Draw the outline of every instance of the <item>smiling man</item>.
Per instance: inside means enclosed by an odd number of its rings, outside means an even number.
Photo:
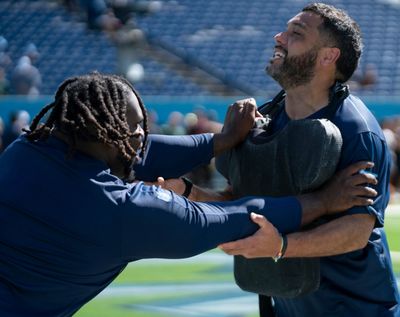
[[[264,247],[269,233],[264,233],[262,218],[255,219],[261,228],[254,236],[245,239],[221,245],[222,249],[229,254],[242,255],[248,258],[267,257],[320,257],[321,265],[320,288],[315,292],[292,299],[273,297],[273,313],[266,311],[272,307],[267,302],[270,298],[260,296],[261,316],[295,317],[314,316],[361,316],[365,317],[400,316],[399,295],[392,269],[388,245],[383,231],[385,209],[389,200],[389,188],[390,154],[383,134],[376,120],[361,100],[349,94],[347,88],[343,85],[352,75],[357,67],[362,50],[361,34],[358,25],[343,11],[332,6],[321,3],[315,3],[307,6],[298,14],[288,21],[287,29],[275,36],[275,51],[266,69],[268,74],[278,82],[286,92],[280,111],[272,121],[272,132],[280,131],[292,120],[308,118],[329,118],[339,128],[343,138],[343,145],[338,170],[342,169],[355,162],[362,160],[374,161],[375,165],[371,170],[377,176],[379,183],[374,187],[378,193],[378,197],[371,206],[350,208],[341,215],[311,230],[288,234],[287,239],[287,246],[274,255]],[[332,108],[334,98],[342,100]]]

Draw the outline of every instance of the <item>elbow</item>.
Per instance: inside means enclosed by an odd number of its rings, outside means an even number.
[[[352,218],[356,220],[353,223],[353,234],[349,238],[349,245],[351,245],[351,250],[348,251],[353,251],[363,249],[367,246],[370,237],[375,223],[376,219],[374,215],[367,215],[363,214],[361,215],[354,215]]]
[[[359,243],[360,249],[365,249],[363,248],[367,247],[371,233],[372,231],[366,236],[365,235],[362,239],[361,238]]]
[[[358,239],[354,239],[353,242],[351,250],[348,251],[351,251],[349,252],[363,249],[367,246],[369,238],[369,234],[368,237],[362,236],[363,237],[358,237]]]

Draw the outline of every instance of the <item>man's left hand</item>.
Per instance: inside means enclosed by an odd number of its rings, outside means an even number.
[[[275,227],[263,216],[258,214],[252,213],[251,216],[252,221],[259,225],[260,229],[253,235],[249,237],[232,242],[230,242],[219,245],[219,248],[229,255],[241,255],[247,258],[268,257],[275,257],[279,253],[281,246],[281,236]]]

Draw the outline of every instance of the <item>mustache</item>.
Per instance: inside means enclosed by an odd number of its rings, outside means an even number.
[[[286,49],[280,45],[276,45],[274,46],[275,50],[278,49],[285,52],[286,55],[288,53],[287,49]]]

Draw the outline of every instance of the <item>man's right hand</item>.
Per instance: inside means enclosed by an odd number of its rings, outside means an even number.
[[[372,173],[361,172],[374,166],[372,162],[361,161],[351,165],[335,174],[317,193],[325,207],[327,214],[337,213],[348,209],[354,206],[365,206],[373,204],[373,198],[377,196],[376,190],[368,186],[369,184],[376,185],[378,181]]]
[[[249,131],[254,125],[256,117],[260,116],[257,111],[256,101],[252,98],[237,101],[228,107],[224,122],[224,126],[221,132],[214,135],[214,155],[217,155],[224,151],[234,147],[243,141],[247,135]]]
[[[300,195],[297,197],[302,207],[302,225],[305,225],[322,216],[345,211],[354,206],[367,206],[373,204],[373,198],[377,196],[376,190],[368,186],[369,184],[376,185],[377,181],[376,177],[372,174],[367,172],[363,174],[361,171],[374,167],[372,162],[361,161],[351,165],[335,174],[326,184],[319,189],[311,193]]]

